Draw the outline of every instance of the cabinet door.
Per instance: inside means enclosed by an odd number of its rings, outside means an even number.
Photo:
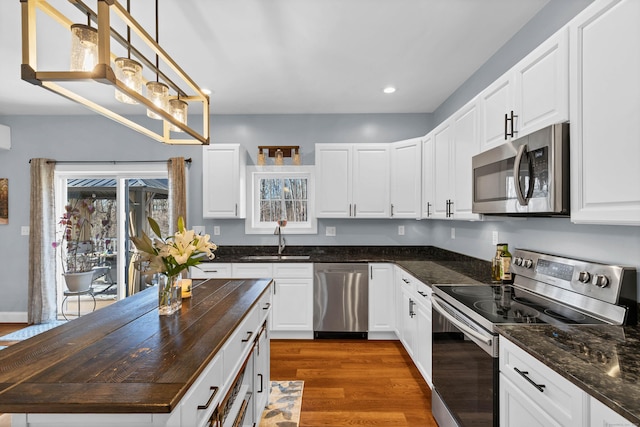
[[[373,263],[369,265],[369,332],[387,332],[394,331],[395,327],[395,297],[394,293],[395,289],[394,283],[393,264],[383,264]]]
[[[352,184],[351,180],[352,144],[316,144],[316,217],[347,218],[352,216]]]
[[[640,48],[640,3],[636,0],[602,0],[594,3],[575,18],[570,24],[571,55],[570,59],[571,91],[571,218],[573,222],[630,225],[640,225],[640,166],[640,146],[638,142],[640,133]]]
[[[239,144],[216,144],[203,147],[203,218],[245,218],[246,214],[245,205],[246,207],[245,196],[246,191],[245,178],[246,152]]]
[[[272,331],[313,331],[313,279],[275,278],[274,286],[273,306],[272,315]]]
[[[391,203],[391,218],[419,218],[421,210],[421,156],[422,142],[420,138],[415,138],[410,140],[393,143],[391,146],[391,187],[390,191]]]
[[[568,27],[565,27],[544,42],[515,66],[514,71],[515,94],[514,98],[515,102],[514,109],[518,117],[518,137],[524,136],[532,132],[552,124],[569,121],[569,57],[568,46],[569,42]]]
[[[636,425],[629,421],[593,397],[590,397],[589,401],[590,405],[590,414],[589,427],[630,427]]]
[[[505,126],[509,125],[507,130],[511,130],[511,123],[505,124],[505,114],[509,114],[513,107],[513,82],[511,78],[511,72],[508,72],[493,83],[482,92],[479,97],[480,106],[482,112],[481,121],[481,150],[483,151],[501,144],[507,140],[505,133]],[[517,119],[513,126],[517,129]]]
[[[474,220],[480,219],[480,215],[472,213],[473,186],[472,181],[472,157],[479,152],[479,144],[478,140],[479,130],[479,123],[477,103],[474,99],[453,116],[453,136],[451,145],[450,188],[450,197],[453,203],[450,207],[451,219]]]
[[[500,382],[499,386],[500,400],[500,427],[569,427],[569,425],[562,424],[555,420],[541,408],[536,404],[520,389],[515,385],[504,375],[500,373]]]
[[[259,334],[254,351],[254,380],[253,389],[255,398],[253,398],[255,419],[259,420],[268,402],[268,398],[270,390],[270,343],[266,323]]]
[[[417,327],[416,311],[417,309],[415,296],[407,288],[403,287],[402,292],[402,310],[401,314],[402,322],[402,336],[401,340],[408,354],[415,360],[415,346]]]
[[[449,202],[452,197],[451,178],[450,157],[452,130],[451,121],[448,120],[436,128],[433,133],[434,163],[434,186],[435,202],[432,218],[449,218]]]
[[[432,217],[435,204],[435,182],[434,167],[435,163],[434,154],[434,146],[432,134],[431,132],[422,140],[422,213],[421,218],[428,218]]]
[[[417,325],[416,344],[416,356],[414,360],[417,367],[430,387],[432,386],[432,319],[431,304],[429,300],[425,298],[417,300],[421,302],[417,305],[416,321]]]
[[[353,202],[354,218],[388,218],[390,214],[390,200],[389,196],[390,180],[389,144],[354,144],[353,181]]]

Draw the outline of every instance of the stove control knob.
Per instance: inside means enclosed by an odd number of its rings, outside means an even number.
[[[522,264],[525,268],[529,269],[531,268],[533,264],[533,260],[529,259],[524,259],[522,263]]]
[[[592,284],[598,287],[603,288],[607,287],[609,283],[609,281],[607,277],[603,275],[595,275],[593,279]]]
[[[521,257],[515,257],[513,263],[514,261],[514,264],[518,266],[522,266],[523,260]]]
[[[579,274],[578,279],[579,282],[584,283],[589,283],[591,279],[591,275],[589,272],[585,271],[581,271]]]

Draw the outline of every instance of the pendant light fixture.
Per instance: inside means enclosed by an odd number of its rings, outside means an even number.
[[[117,79],[121,81],[128,87],[138,93],[142,94],[142,65],[131,58],[131,30],[129,26],[127,26],[127,57],[119,57],[115,59],[115,74]],[[124,94],[120,91],[116,89],[115,92],[115,98],[122,103],[133,104],[139,103],[134,99]],[[130,0],[127,0],[127,13],[130,13]]]
[[[184,101],[180,99],[178,93],[178,97],[169,101],[169,112],[176,120],[185,125],[187,125],[188,109],[188,104]],[[178,126],[171,125],[169,130],[176,132],[182,132],[182,128],[181,130]]]
[[[90,22],[90,17],[88,14],[87,19],[87,25],[81,24],[74,24],[70,27],[72,39],[71,40],[71,58],[70,71],[92,71],[98,62],[98,32],[96,28],[91,27]]]
[[[151,81],[146,84],[146,88],[147,98],[155,105],[159,108],[166,111],[168,107],[169,88],[166,84],[159,82],[159,58],[157,54],[155,55],[156,75],[156,81]],[[155,0],[155,40],[159,45],[158,0]],[[161,116],[150,109],[147,109],[147,117],[158,120],[162,120]]]
[[[86,25],[78,24],[78,20],[73,18],[70,10],[58,10],[51,0],[21,0],[22,50],[21,79],[70,100],[159,142],[170,144],[189,145],[193,144],[208,145],[210,140],[209,94],[204,91],[157,42],[158,27],[156,22],[156,41],[130,13],[130,0],[125,4],[118,0],[93,0],[95,6],[91,7],[84,1],[76,0],[69,1],[90,21]],[[65,30],[72,32],[72,58],[69,70],[52,70],[38,66],[38,44],[54,54],[59,47],[52,36],[51,25],[38,25],[41,17],[61,25]],[[117,98],[125,102],[137,103],[141,113],[132,113],[127,109],[127,117],[101,95],[102,91],[97,88],[104,84],[114,86]],[[142,77],[143,68],[156,75],[155,81],[148,84],[146,93],[142,96],[142,84],[148,80]],[[187,126],[187,109],[190,104],[197,104],[194,116],[196,127]],[[164,120],[146,120],[146,110]],[[127,27],[127,34],[119,34],[117,29]],[[170,105],[162,107],[163,101],[171,98]],[[131,43],[131,32],[135,33],[135,45]],[[157,60],[148,55],[149,50],[155,54]],[[118,52],[112,50],[113,45],[119,45]],[[169,96],[170,91],[176,95]],[[159,67],[160,61],[164,70]]]

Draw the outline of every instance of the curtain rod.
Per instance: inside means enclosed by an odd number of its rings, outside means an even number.
[[[125,163],[165,163],[169,160],[133,160],[129,161],[125,160],[98,161],[60,161],[50,160],[46,162],[49,164],[53,163],[56,164],[76,164],[99,163],[112,164]],[[184,159],[185,163],[192,163],[192,158]],[[31,158],[28,162],[31,163]]]

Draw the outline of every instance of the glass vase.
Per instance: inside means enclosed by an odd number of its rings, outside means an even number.
[[[182,289],[177,278],[180,276],[171,276],[161,275],[158,280],[158,287],[159,315],[171,315],[180,310],[182,303]]]

